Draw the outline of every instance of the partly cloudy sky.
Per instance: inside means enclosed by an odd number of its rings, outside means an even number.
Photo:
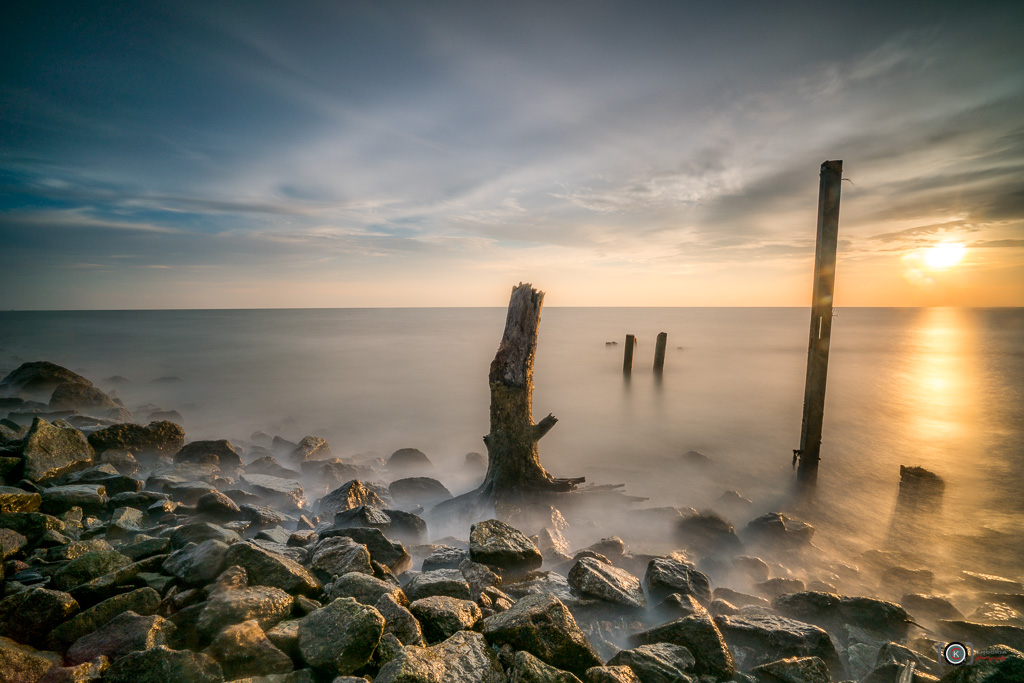
[[[6,3],[0,13],[0,289],[7,309],[419,306],[503,306],[510,286],[525,280],[548,292],[547,305],[803,306],[809,304],[820,163],[844,159],[837,306],[1024,306],[1024,2],[662,2],[591,0],[576,2],[312,2],[41,2]]]

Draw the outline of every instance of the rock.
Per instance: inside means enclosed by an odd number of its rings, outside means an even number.
[[[758,584],[753,587],[763,594],[772,599],[789,594],[801,593],[805,591],[805,585],[802,580],[785,577],[774,577]]]
[[[330,600],[345,597],[350,597],[367,606],[375,606],[384,595],[390,595],[398,604],[408,604],[408,600],[400,587],[364,573],[360,572],[350,572],[338,577],[333,581],[325,586],[325,595]]]
[[[55,572],[53,576],[54,585],[61,590],[68,590],[116,570],[132,564],[131,559],[114,550],[99,550],[88,552],[69,562]]]
[[[100,680],[110,665],[109,659],[101,656],[92,661],[80,664],[76,666],[58,667],[52,669],[37,682],[39,683],[86,683]]]
[[[81,637],[72,644],[67,653],[67,660],[72,664],[80,664],[102,655],[107,657],[113,661],[131,652],[149,649],[165,643],[175,626],[158,615],[141,616],[132,611],[125,611],[94,631]]]
[[[508,610],[488,617],[484,620],[483,633],[489,644],[498,646],[509,644],[514,650],[526,650],[551,666],[583,676],[588,668],[604,664],[564,604],[553,595],[537,594],[521,598]]]
[[[290,619],[280,622],[275,626],[264,631],[274,645],[290,656],[294,660],[298,658],[298,627],[301,619]]]
[[[247,474],[258,474],[267,475],[289,479],[296,479],[302,476],[302,473],[287,468],[280,464],[277,459],[272,456],[263,456],[246,465],[244,469]]]
[[[838,633],[841,624],[849,624],[871,631],[885,640],[905,640],[912,619],[909,614],[898,604],[872,598],[841,596],[829,593],[806,591],[778,596],[773,602],[773,606],[780,614],[807,622]]]
[[[465,580],[461,572],[457,569],[442,569],[419,573],[405,586],[404,590],[409,600],[413,601],[432,596],[447,596],[460,599],[470,599],[470,593],[469,584]]]
[[[386,530],[391,527],[391,517],[376,507],[366,505],[338,512],[334,517],[333,522],[334,528],[348,528],[359,527]]]
[[[621,651],[609,660],[609,666],[629,666],[644,683],[672,683],[687,682],[693,680],[686,674],[694,666],[694,657],[687,648],[669,643],[655,643]]]
[[[297,509],[304,507],[306,503],[305,494],[301,485],[298,481],[269,475],[253,474],[243,474],[241,479],[251,490],[267,500],[275,504]]]
[[[475,562],[496,567],[511,575],[521,575],[538,568],[542,565],[543,559],[539,550],[531,539],[519,530],[496,519],[475,523],[470,528],[470,558]]]
[[[974,612],[969,616],[968,621],[997,625],[1024,626],[1024,620],[1019,612],[1008,605],[1003,603],[985,602],[978,606]]]
[[[86,386],[93,386],[89,380],[66,368],[47,361],[37,361],[24,363],[4,377],[0,384],[0,395],[7,396],[24,396],[40,398],[48,397],[60,385],[66,383],[74,383]]]
[[[35,512],[39,511],[41,503],[41,494],[18,488],[6,486],[0,486],[0,513],[29,512]]]
[[[129,476],[137,473],[140,467],[139,462],[131,452],[123,449],[109,449],[109,450],[98,452],[96,461],[104,464],[109,464],[115,468],[117,472],[125,476]]]
[[[98,411],[116,410],[120,407],[105,393],[95,387],[77,382],[65,382],[55,387],[49,399],[49,409],[54,410],[75,410],[87,413]]]
[[[602,600],[632,608],[643,609],[647,606],[639,579],[626,571],[601,562],[593,558],[585,557],[578,560],[569,573],[568,578],[570,585],[582,594],[592,596]]]
[[[817,656],[825,662],[834,676],[839,677],[843,672],[835,646],[827,633],[817,626],[792,619],[766,614],[742,614],[716,617],[714,622],[735,654],[737,647],[750,648],[756,653],[755,661],[751,664],[756,665],[790,657]]]
[[[346,536],[332,536],[320,540],[314,548],[309,565],[313,572],[324,581],[331,581],[335,577],[342,576],[351,572],[356,572],[372,575],[373,571],[371,565],[370,553],[365,546]]]
[[[321,518],[333,520],[336,513],[363,505],[370,505],[381,508],[386,506],[383,500],[375,493],[358,480],[352,480],[332,491],[319,500],[317,510]]]
[[[28,544],[28,539],[23,535],[10,529],[0,528],[0,562],[4,562],[20,553]]]
[[[239,624],[226,627],[216,636],[206,652],[219,662],[226,677],[232,680],[248,676],[289,673],[294,669],[291,658],[274,645],[267,637],[256,620],[250,620]]]
[[[30,545],[36,544],[49,531],[61,532],[65,530],[65,524],[60,519],[43,513],[33,512],[14,512],[10,513],[0,513],[0,528],[8,529],[25,537]]]
[[[629,666],[601,666],[588,669],[584,681],[587,683],[642,683],[641,681]]]
[[[89,468],[71,473],[64,478],[62,482],[66,484],[95,484],[102,485],[109,496],[128,491],[139,492],[145,483],[139,479],[123,475],[110,463],[101,462]]]
[[[60,624],[75,615],[79,610],[79,604],[69,593],[34,587],[21,592],[13,594],[0,601],[0,635],[28,645],[43,647],[49,633]]]
[[[683,518],[677,523],[675,533],[676,539],[686,547],[700,554],[709,555],[717,551],[728,554],[740,551],[742,546],[733,526],[711,510],[700,513]]]
[[[655,558],[649,563],[643,580],[643,584],[651,600],[655,602],[659,601],[671,594],[693,595],[704,604],[710,604],[712,597],[708,576],[676,560],[668,558]]]
[[[832,680],[827,666],[819,657],[795,657],[778,660],[757,666],[751,671],[756,675],[765,677],[771,680],[778,680],[787,683],[828,683]]]
[[[221,683],[224,679],[221,668],[214,659],[204,654],[187,651],[172,650],[162,644],[144,651],[133,652],[112,663],[104,678],[104,683],[166,683],[170,681],[197,683]]]
[[[34,683],[42,679],[45,674],[62,664],[62,657],[56,652],[38,651],[31,647],[14,641],[6,637],[0,636],[0,668],[5,680],[11,683]]]
[[[291,453],[290,458],[293,462],[300,463],[310,460],[322,460],[332,457],[331,449],[328,443],[325,439],[313,436],[305,436]]]
[[[629,642],[633,645],[642,645],[662,642],[686,647],[693,655],[696,660],[691,672],[698,675],[706,674],[724,680],[731,678],[736,671],[735,662],[723,636],[709,615],[706,612],[685,617],[631,636]]]
[[[458,631],[475,628],[482,620],[483,616],[479,607],[475,602],[444,596],[433,596],[413,601],[408,608],[421,624],[424,637],[428,643],[435,643],[445,640]]]
[[[382,636],[385,624],[384,618],[374,608],[363,605],[350,598],[340,598],[304,617],[298,626],[299,650],[302,658],[308,665],[343,675],[353,673],[369,661]]]
[[[93,484],[78,484],[76,485],[54,486],[44,490],[41,503],[41,511],[47,514],[60,515],[75,507],[79,507],[87,514],[100,514],[104,511],[109,500],[104,486]]]
[[[471,599],[476,600],[490,587],[500,587],[503,583],[502,577],[494,573],[484,565],[473,562],[467,558],[460,563],[458,568],[470,587]]]
[[[425,645],[421,625],[409,610],[402,606],[393,594],[383,594],[374,607],[384,618],[386,623],[384,633],[391,634],[403,645],[415,645],[420,646]]]
[[[998,683],[1018,681],[1024,680],[1024,654],[1019,650],[1003,645],[995,645],[976,652],[973,665],[957,667],[942,678],[942,683]]]
[[[182,548],[189,543],[201,543],[207,540],[218,540],[227,544],[231,544],[240,540],[239,534],[217,525],[205,522],[198,522],[183,525],[175,530],[170,536],[171,548],[176,549]]]
[[[1008,625],[995,625],[983,624],[960,620],[938,620],[937,625],[939,634],[948,641],[971,642],[977,647],[986,647],[998,644],[1006,645],[1017,650],[1024,651],[1024,628]]]
[[[186,585],[198,586],[204,585],[214,580],[224,569],[226,565],[226,557],[229,546],[225,543],[216,539],[209,539],[197,544],[191,543],[167,557],[162,566],[163,571],[178,578]]]
[[[229,589],[216,592],[201,606],[196,621],[196,626],[203,635],[212,636],[219,632],[226,626],[252,620],[256,620],[260,627],[265,630],[273,627],[290,615],[294,599],[279,588],[259,585],[247,587]]]
[[[469,555],[468,551],[461,548],[445,545],[441,545],[433,548],[430,553],[423,561],[420,570],[425,572],[440,569],[451,569],[458,568],[465,561],[469,561]]]
[[[241,511],[237,504],[227,496],[218,491],[213,491],[201,496],[196,502],[196,509],[197,513],[208,515],[215,519],[225,521],[236,520],[241,518]]]
[[[411,567],[411,559],[401,542],[391,541],[377,528],[353,527],[349,528],[332,529],[322,534],[321,539],[333,537],[347,537],[366,547],[371,559],[386,566],[395,574],[400,574]]]
[[[554,668],[525,651],[520,651],[515,654],[512,666],[509,671],[509,683],[581,683],[579,678],[571,673]]]
[[[388,487],[396,505],[419,506],[428,507],[439,502],[453,497],[450,491],[437,479],[426,477],[411,477],[394,480]]]
[[[144,587],[136,590],[111,597],[90,608],[80,612],[51,631],[47,641],[50,648],[64,652],[77,640],[97,630],[119,615],[130,611],[138,615],[147,616],[155,613],[160,604],[161,597],[153,588]]]
[[[92,463],[94,452],[82,432],[72,428],[62,428],[54,425],[41,418],[35,418],[22,446],[22,455],[24,463],[24,477],[34,482],[43,482],[73,471],[87,467]]]
[[[113,425],[90,434],[89,442],[98,453],[112,450],[127,451],[137,457],[160,458],[169,458],[179,451],[184,443],[184,430],[177,424],[167,421],[152,422],[145,426],[130,423]]]
[[[227,565],[238,565],[246,569],[251,584],[277,587],[287,592],[306,595],[314,595],[321,590],[321,582],[303,566],[286,557],[269,552],[252,542],[238,542],[229,548],[225,557]]]
[[[394,452],[387,461],[386,465],[389,470],[396,473],[403,473],[409,475],[420,473],[427,473],[433,471],[433,464],[423,452],[414,448],[403,448]]]
[[[771,603],[763,598],[751,595],[723,587],[714,589],[713,594],[714,599],[719,599],[724,600],[737,607],[754,606],[766,608],[771,608]]]
[[[965,570],[961,572],[961,578],[968,587],[977,590],[997,592],[1020,593],[1024,592],[1024,583],[1014,580],[999,576],[974,572]]]
[[[240,456],[230,442],[226,440],[212,440],[210,441],[194,441],[183,446],[174,456],[174,463],[191,463],[214,464],[223,471],[240,470],[243,466]]]
[[[427,525],[424,519],[416,514],[390,508],[386,508],[382,510],[391,520],[391,525],[388,530],[389,537],[407,543],[422,543],[427,535]]]
[[[268,506],[255,505],[247,503],[240,503],[239,506],[241,514],[241,519],[249,522],[255,527],[262,527],[286,524],[294,522],[295,518],[272,508]]]
[[[438,683],[452,681],[463,683],[505,683],[506,677],[497,657],[480,634],[461,630],[445,641],[434,646],[425,648],[413,646],[403,647],[395,657],[382,668],[375,679],[375,683]]]
[[[686,616],[707,614],[714,611],[717,604],[728,605],[732,612],[736,611],[735,607],[724,601],[718,600],[712,601],[710,608],[706,608],[698,602],[693,595],[684,595],[676,593],[668,596],[654,607],[654,611],[662,618],[675,619]]]

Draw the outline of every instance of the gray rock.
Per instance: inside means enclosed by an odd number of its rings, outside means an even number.
[[[382,510],[391,520],[391,525],[387,531],[390,538],[407,543],[422,543],[427,535],[427,525],[424,519],[414,513],[388,508]]]
[[[162,645],[144,651],[133,652],[114,662],[104,677],[104,683],[166,683],[170,681],[196,683],[221,683],[224,679],[222,670],[215,660],[207,655],[195,652],[172,650]]]
[[[352,538],[355,542],[365,546],[370,555],[371,560],[378,562],[386,566],[395,574],[399,574],[411,568],[411,558],[402,543],[389,540],[379,529],[360,527],[348,528],[332,529],[322,534],[322,539],[338,536]]]
[[[35,512],[39,511],[42,499],[39,493],[27,491],[23,489],[7,486],[0,486],[0,513],[29,512]]]
[[[256,459],[244,467],[247,474],[256,474],[267,475],[289,479],[296,479],[301,477],[303,473],[284,467],[275,457],[267,455]]]
[[[174,625],[157,615],[141,616],[132,611],[125,611],[94,631],[81,637],[72,644],[67,653],[67,660],[72,664],[81,664],[102,655],[114,660],[135,651],[146,650],[159,645],[164,645],[169,636],[174,629]]]
[[[686,547],[702,555],[708,555],[717,552],[728,554],[740,551],[742,546],[733,526],[714,512],[706,511],[685,517],[677,523],[675,533],[676,539]]]
[[[317,507],[317,512],[321,518],[333,520],[337,513],[363,505],[370,505],[380,508],[386,507],[384,501],[375,493],[358,480],[354,480],[346,483],[329,493],[319,500]]]
[[[8,596],[0,602],[0,636],[7,637],[24,644],[43,647],[50,632],[59,625],[79,612],[79,604],[68,593],[35,587]]]
[[[49,399],[49,408],[56,411],[65,410],[75,410],[85,413],[94,414],[97,410],[101,414],[112,409],[120,408],[107,394],[93,386],[76,382],[65,382],[55,387]]]
[[[463,683],[505,683],[507,679],[497,657],[480,634],[461,630],[442,643],[427,648],[412,646],[403,647],[396,656],[382,668],[375,679],[375,683],[438,683],[452,681]]]
[[[256,620],[260,627],[266,631],[286,618],[292,610],[293,597],[278,588],[260,585],[250,587],[229,589],[216,592],[203,604],[196,620],[196,626],[202,634],[213,636],[226,626],[252,620]]]
[[[338,512],[334,517],[332,525],[336,528],[365,527],[387,530],[391,525],[391,517],[375,506],[362,505],[351,509]]]
[[[94,455],[94,451],[82,433],[76,429],[58,427],[37,416],[23,442],[22,455],[24,466],[24,477],[35,482],[43,482],[73,471],[91,466]]]
[[[145,426],[130,423],[113,425],[90,434],[89,442],[98,453],[112,450],[127,451],[138,457],[150,458],[171,457],[184,446],[184,430],[178,425],[169,421],[154,421]]]
[[[452,494],[442,483],[435,479],[427,477],[411,477],[394,480],[388,488],[396,505],[403,506],[421,506],[428,507],[438,502],[452,498]]]
[[[5,561],[21,552],[28,544],[28,539],[23,535],[13,530],[4,528],[0,528],[0,563]]]
[[[109,500],[104,486],[95,484],[77,484],[73,485],[55,486],[43,490],[41,505],[41,511],[47,514],[60,515],[70,510],[74,507],[80,507],[84,513],[94,515],[103,513]]]
[[[202,514],[208,515],[216,519],[226,521],[236,520],[241,518],[241,512],[239,506],[227,496],[219,491],[212,491],[200,497],[196,502],[196,512]]]
[[[165,493],[169,494],[172,500],[184,505],[195,505],[200,498],[216,490],[216,487],[211,483],[204,481],[185,481],[183,482],[174,481],[163,483],[162,489]]]
[[[38,512],[12,512],[10,513],[0,513],[0,528],[5,528],[13,531],[25,537],[31,545],[37,543],[49,530],[61,532],[65,530],[65,524],[58,518]]]
[[[407,475],[412,475],[422,473],[430,473],[433,469],[433,464],[423,452],[414,448],[403,448],[394,452],[387,461],[387,467],[390,471]]]
[[[756,667],[751,671],[756,675],[762,676],[771,680],[779,680],[788,683],[830,683],[831,679],[829,670],[825,663],[819,657],[793,657],[763,664]]]
[[[226,565],[226,557],[229,547],[226,543],[216,539],[210,539],[197,544],[191,543],[167,557],[162,566],[163,571],[176,577],[187,585],[198,586],[211,582],[223,571]]]
[[[243,469],[241,458],[233,446],[226,440],[213,440],[211,441],[194,441],[183,446],[174,456],[174,463],[189,463],[214,464],[223,471],[231,471]]]
[[[543,662],[526,651],[519,651],[515,655],[512,665],[509,670],[509,683],[581,683],[579,678],[571,673],[557,669]]]
[[[609,666],[629,666],[644,683],[685,683],[693,680],[687,673],[694,666],[694,658],[690,651],[685,647],[668,643],[655,643],[621,651],[609,660]]]
[[[514,650],[526,650],[551,666],[583,676],[588,669],[603,663],[565,605],[552,595],[538,594],[520,598],[510,609],[486,618],[484,622],[483,633],[489,644],[500,646],[508,643]]]
[[[161,599],[159,594],[151,588],[145,587],[109,598],[90,608],[80,612],[55,628],[50,632],[47,643],[50,648],[60,651],[65,651],[77,640],[97,630],[119,615],[129,611],[139,615],[146,616],[154,614],[159,606]]]
[[[904,640],[907,635],[911,617],[902,607],[894,603],[867,597],[851,597],[822,592],[804,591],[779,596],[772,602],[773,606],[780,614],[838,632],[842,624],[848,624],[869,630],[885,640]]]
[[[250,503],[240,503],[241,519],[250,522],[253,527],[263,527],[293,523],[297,520],[295,517],[274,509],[268,506],[255,505]]]
[[[579,560],[570,571],[568,576],[569,584],[583,594],[592,596],[602,600],[632,608],[643,609],[647,606],[639,579],[626,571],[601,562],[593,558],[586,557]]]
[[[814,534],[815,529],[809,524],[784,515],[778,512],[769,512],[749,522],[745,530],[744,535],[752,544],[782,550],[790,550],[808,547]]]
[[[311,666],[344,675],[354,672],[369,661],[383,634],[385,620],[374,608],[363,605],[350,598],[341,598],[302,618],[298,628],[299,650],[304,662]]]
[[[68,369],[47,361],[24,362],[18,368],[6,375],[0,383],[0,396],[16,396],[21,395],[40,398],[48,397],[59,385],[66,383],[75,383],[87,386],[92,386],[91,381]]]
[[[112,540],[119,539],[123,539],[133,535],[141,533],[146,528],[146,522],[142,511],[131,507],[120,507],[115,509],[107,526],[106,536]],[[167,544],[169,547],[169,539],[167,539]]]
[[[114,550],[99,550],[88,552],[69,562],[55,572],[53,576],[54,585],[61,590],[68,590],[116,570],[132,564],[131,559]]]
[[[738,647],[751,648],[756,654],[753,666],[785,658],[815,656],[823,660],[828,666],[834,677],[842,676],[843,670],[835,646],[827,633],[819,627],[804,622],[768,614],[741,614],[717,617],[714,622],[734,653]]]
[[[704,604],[711,604],[712,594],[708,577],[702,573],[676,560],[668,558],[654,558],[648,565],[643,581],[643,585],[652,601],[657,602],[674,593],[685,595],[693,595]]]
[[[632,645],[642,645],[662,642],[686,647],[696,660],[691,672],[698,675],[706,674],[724,680],[732,677],[736,670],[735,663],[726,641],[710,616],[706,612],[685,617],[631,636],[629,640]]]
[[[403,645],[415,645],[420,646],[425,645],[421,625],[411,612],[407,609],[391,594],[384,594],[373,607],[384,617],[386,623],[384,633],[391,634]]]
[[[471,597],[468,583],[458,569],[441,569],[421,573],[413,577],[411,581],[403,587],[410,602],[432,596],[447,596],[462,599],[467,599]]]
[[[554,596],[564,604],[573,609],[600,604],[595,598],[581,597],[572,589],[566,577],[556,572],[550,571],[533,572],[529,579],[504,586],[503,590],[517,598],[528,595],[547,594]]]
[[[470,599],[477,600],[489,588],[499,588],[503,583],[502,577],[493,572],[485,565],[473,562],[467,558],[462,561],[458,566],[459,571],[460,571],[470,587]]]
[[[330,600],[345,597],[350,597],[365,605],[375,606],[382,596],[389,595],[399,604],[408,604],[408,600],[400,587],[361,572],[349,572],[337,578],[325,586],[325,595]]]
[[[0,669],[11,683],[32,682],[39,681],[49,671],[62,665],[62,657],[57,653],[37,650],[29,646],[18,643],[6,637],[0,636]]]
[[[310,460],[323,460],[331,457],[331,449],[327,441],[323,438],[312,436],[305,436],[291,453],[289,457],[293,462],[300,463]]]
[[[238,565],[246,569],[251,583],[277,587],[287,592],[306,595],[315,595],[321,590],[321,582],[303,566],[286,557],[269,552],[252,542],[240,542],[231,546],[226,555],[227,565]]]
[[[201,543],[207,540],[218,540],[230,545],[241,539],[237,533],[218,525],[205,522],[197,522],[183,525],[175,530],[170,536],[172,548],[176,550],[182,548],[189,543]]]
[[[475,602],[446,596],[433,596],[413,601],[408,608],[421,624],[424,637],[428,643],[435,643],[445,640],[458,631],[474,629],[482,620],[483,616],[479,607]]]
[[[357,572],[372,575],[373,571],[371,565],[370,554],[366,547],[347,536],[333,536],[320,540],[315,546],[311,556],[310,566],[314,573],[325,581],[330,581],[335,577],[342,576],[351,572]]]
[[[593,667],[587,670],[585,680],[586,683],[642,683],[641,681],[629,666],[603,666],[599,667]]]
[[[469,550],[470,558],[475,562],[500,568],[506,573],[513,575],[520,575],[539,568],[543,562],[541,553],[532,540],[519,530],[501,521],[493,519],[473,524],[470,529],[470,545]]]
[[[240,479],[254,492],[274,504],[296,509],[303,508],[306,504],[305,494],[301,485],[298,481],[265,474],[243,474]]]
[[[282,674],[291,672],[294,668],[291,658],[272,643],[267,637],[257,621],[251,620],[242,623],[226,627],[216,636],[206,652],[219,662],[227,678],[232,680],[244,677],[271,674]]]
[[[461,548],[445,545],[441,545],[434,548],[430,553],[423,561],[421,567],[421,571],[427,572],[439,569],[455,569],[459,567],[461,563],[469,559],[469,555],[468,551]]]

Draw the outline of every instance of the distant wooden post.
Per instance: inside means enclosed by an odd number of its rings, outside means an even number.
[[[653,368],[656,373],[660,373],[663,372],[667,341],[667,333],[660,332],[657,337]]]
[[[635,336],[632,334],[627,334],[626,336],[624,353],[623,368],[623,373],[628,376],[631,372],[635,343]]]
[[[807,365],[800,448],[794,455],[799,461],[797,480],[799,488],[805,492],[810,492],[816,484],[821,442],[828,359],[830,342],[838,235],[838,225],[842,171],[842,160],[822,162],[820,176],[816,250]]]

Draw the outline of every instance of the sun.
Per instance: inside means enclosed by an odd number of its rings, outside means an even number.
[[[960,243],[943,243],[929,248],[924,251],[924,259],[927,266],[933,269],[942,269],[951,267],[959,263],[965,255],[966,251],[966,247]]]

